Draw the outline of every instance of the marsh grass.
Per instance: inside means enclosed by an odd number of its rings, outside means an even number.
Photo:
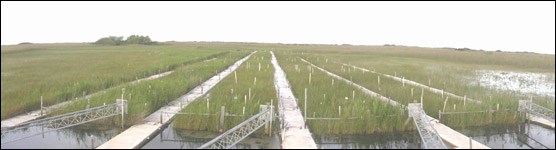
[[[234,73],[232,73],[226,77],[206,94],[206,95],[195,100],[182,110],[182,112],[200,114],[215,114],[210,116],[202,115],[177,115],[172,125],[178,129],[200,130],[207,131],[225,131],[230,129],[254,115],[260,113],[259,105],[266,105],[273,101],[273,107],[278,104],[273,81],[274,73],[274,69],[270,61],[271,59],[269,51],[259,51],[251,56],[249,59],[236,69],[237,79],[236,85]],[[218,127],[221,108],[224,105],[226,114],[233,115],[244,115],[242,116],[225,116],[223,127]],[[249,98],[249,89],[251,89],[251,95]],[[256,133],[262,133],[261,129]],[[210,107],[207,109],[207,102]],[[242,111],[245,106],[245,113]],[[259,62],[261,67],[259,72]],[[275,113],[278,110],[275,108]]]
[[[216,57],[217,59],[210,61],[204,61],[189,65],[178,67],[173,74],[154,80],[145,81],[132,85],[122,85],[110,90],[106,91],[106,93],[90,98],[90,107],[100,106],[104,104],[110,104],[115,102],[115,100],[121,98],[121,89],[125,87],[124,99],[128,99],[128,110],[129,114],[125,115],[125,125],[129,126],[139,122],[146,116],[191,90],[200,84],[200,81],[205,81],[225,69],[236,61],[248,54],[248,51],[232,51],[230,53]],[[65,107],[57,110],[50,115],[52,116],[69,112],[86,109],[87,101],[76,101]],[[100,125],[120,125],[120,117],[115,117],[112,119],[104,119],[93,123]]]
[[[425,112],[430,116],[439,119],[438,111],[449,112],[491,111],[496,109],[497,105],[499,110],[515,110],[512,112],[505,112],[497,111],[494,116],[512,116],[503,118],[499,117],[494,119],[490,118],[486,115],[468,115],[465,117],[458,117],[458,119],[450,119],[442,120],[445,124],[458,127],[479,126],[489,123],[498,124],[512,124],[520,121],[519,118],[515,117],[517,108],[517,101],[508,100],[514,94],[509,92],[497,91],[491,94],[489,99],[475,99],[483,102],[480,104],[469,101],[464,102],[463,100],[445,95],[438,94],[423,90],[419,87],[414,86],[390,79],[375,73],[365,72],[345,66],[335,63],[328,62],[328,63],[321,61],[327,59],[306,54],[305,58],[309,61],[332,72],[361,85],[386,97],[388,97],[405,105],[409,103],[419,103],[420,101],[421,91],[423,94],[423,104]],[[407,77],[396,73],[398,77],[402,76],[407,79]],[[472,91],[470,87],[462,87],[471,91]],[[380,85],[378,82],[378,76],[380,76]],[[411,95],[411,90],[413,87],[413,95]],[[444,108],[444,102],[446,102],[446,106]],[[445,100],[447,96],[449,100]],[[452,114],[444,116],[452,116]],[[454,105],[456,106],[454,110]]]
[[[328,120],[316,119],[307,121],[312,133],[319,134],[368,134],[386,132],[413,130],[413,126],[404,124],[408,118],[407,113],[400,107],[393,107],[381,101],[376,97],[371,97],[343,81],[334,79],[334,84],[332,85],[333,78],[327,75],[323,72],[309,66],[296,57],[296,54],[277,51],[276,56],[281,67],[286,73],[299,107],[303,113],[304,109],[304,91],[307,87],[307,116],[310,118],[340,118],[340,120]],[[309,83],[309,74],[311,74],[311,83]]]
[[[195,49],[188,47],[183,47],[170,45],[148,46],[131,45],[127,46],[102,46],[80,45],[29,45],[29,47],[15,48],[2,46],[9,50],[2,50],[1,115],[3,119],[31,111],[38,110],[40,106],[40,99],[42,95],[45,107],[80,97],[142,78],[174,69],[180,66],[195,63],[213,57],[226,54],[228,51],[220,50]]]

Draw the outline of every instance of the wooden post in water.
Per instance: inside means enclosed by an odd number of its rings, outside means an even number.
[[[40,101],[41,99],[41,107],[40,105],[41,112],[41,116],[43,116],[43,97],[42,95]]]
[[[411,96],[413,97],[414,96],[414,92],[412,91],[414,91],[412,87],[411,89]]]
[[[235,70],[234,73],[235,82],[237,85],[237,75]]]
[[[341,106],[337,106],[339,107],[338,114],[339,112],[339,117],[341,117]]]
[[[248,99],[251,100],[251,88],[249,88],[248,91],[248,96],[249,94]]]
[[[261,65],[259,61],[258,66],[258,67],[259,73],[261,69]]]
[[[469,149],[472,149],[472,140],[470,136],[469,139]]]
[[[439,123],[441,123],[441,110],[438,110],[438,114],[439,118],[438,121],[439,119]]]
[[[345,72],[345,70],[343,66],[341,66],[342,73],[343,72]]]
[[[380,75],[377,75],[378,86],[380,86]]]
[[[309,73],[309,79],[308,80],[310,85],[311,83],[312,73]]]
[[[220,120],[219,125],[220,129],[219,129],[221,133],[223,131],[223,127],[225,114],[225,106],[221,106]]]
[[[441,92],[443,93],[441,93],[441,97],[444,98],[444,91],[443,88]]]
[[[258,81],[256,79],[258,78],[254,77],[254,85],[256,85],[256,81]]]
[[[332,84],[330,85],[334,86],[334,79],[332,79]]]
[[[464,102],[463,104],[465,107],[466,103],[466,95],[464,95]]]
[[[422,91],[420,99],[421,106],[423,106],[423,100],[424,88],[422,88]]]
[[[121,103],[121,127],[124,128],[124,99],[123,99],[125,91],[125,88],[122,88]]]
[[[210,101],[207,97],[207,114],[210,114],[210,110],[209,112],[210,108]]]
[[[356,99],[354,99],[354,94],[355,94],[353,89],[352,94],[352,101]]]
[[[270,108],[270,119],[269,132],[269,136],[271,136],[272,132],[272,123],[274,118],[273,111],[273,99],[271,99]]]
[[[405,87],[405,77],[402,77],[402,86]]]
[[[447,96],[444,102],[443,109],[442,111],[445,112],[446,105],[447,103],[448,98]]]
[[[91,148],[94,149],[95,148],[94,145],[94,140],[93,135],[89,136],[91,137]]]
[[[305,88],[304,91],[305,95],[304,96],[304,120],[306,125],[306,121],[307,115],[306,117],[307,109],[306,111],[307,107],[307,88]]]

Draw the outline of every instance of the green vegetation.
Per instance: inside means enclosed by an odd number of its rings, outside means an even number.
[[[137,44],[150,45],[157,44],[157,43],[151,40],[149,36],[143,36],[135,35],[131,35],[125,40],[124,41],[122,36],[114,36],[104,37],[94,42],[94,44],[103,45],[118,45],[133,44]]]
[[[104,89],[156,74],[172,70],[184,64],[190,64],[221,55],[228,51],[205,48],[198,49],[194,46],[159,45],[146,47],[137,45],[123,46],[96,46],[79,44],[71,45],[44,45],[35,44],[29,45],[2,46],[1,65],[2,63],[1,92],[1,115],[3,119],[27,112],[40,109],[40,97],[43,96],[44,106],[48,106],[100,91]]]
[[[331,85],[333,78],[316,69],[312,71],[310,85],[308,81],[310,67],[298,58],[303,58],[316,65],[402,104],[420,102],[421,88],[406,84],[381,76],[378,85],[378,74],[367,72],[337,64],[344,63],[411,80],[458,95],[481,101],[481,104],[460,100],[423,90],[424,109],[427,114],[438,119],[450,127],[466,127],[496,124],[514,124],[521,121],[521,115],[517,111],[517,100],[528,99],[532,96],[533,102],[554,110],[554,97],[491,89],[478,84],[477,70],[493,70],[516,71],[555,74],[554,55],[481,51],[468,49],[407,47],[390,44],[383,46],[355,46],[351,45],[277,44],[200,42],[168,42],[164,44],[146,46],[137,44],[148,43],[147,37],[132,36],[126,40],[121,37],[107,37],[107,45],[120,45],[113,46],[86,44],[25,44],[2,47],[2,119],[33,110],[37,110],[40,105],[40,95],[44,98],[46,106],[73,99],[113,87],[104,94],[91,98],[91,107],[112,103],[121,96],[121,88],[126,88],[126,99],[130,99],[130,115],[126,121],[127,125],[131,125],[167,103],[190,90],[197,85],[255,49],[269,49],[274,51],[291,84],[299,105],[303,109],[304,88],[308,89],[307,115],[311,118],[342,118],[338,120],[307,120],[312,133],[323,134],[366,134],[397,131],[413,130],[413,123],[407,123],[407,112],[388,105],[364,94],[345,82],[337,80]],[[237,70],[238,84],[236,84],[233,74],[222,80],[208,95],[193,102],[181,112],[190,113],[202,113],[217,114],[212,116],[194,115],[177,115],[175,128],[216,131],[220,106],[226,106],[226,112],[233,115],[243,115],[244,97],[251,87],[251,98],[246,105],[245,116],[226,116],[224,130],[231,128],[238,123],[259,112],[259,105],[269,103],[272,98],[276,106],[277,101],[273,84],[273,70],[269,52],[263,51],[255,54]],[[133,85],[125,84],[131,81],[170,70],[176,70],[171,74],[162,78]],[[77,101],[56,114],[82,109],[86,107],[86,101]],[[118,123],[119,118],[96,122],[104,124]],[[475,112],[438,115],[439,110],[447,113],[456,112]],[[257,85],[253,85],[253,78],[257,76]],[[257,71],[259,61],[262,68],[261,72]],[[338,105],[342,108],[340,116]],[[134,45],[125,45],[128,41]],[[206,107],[210,100],[208,112]],[[351,98],[354,91],[355,99]],[[246,69],[248,63],[250,68]]]
[[[124,44],[124,42],[123,37],[119,36],[108,36],[110,37],[105,37],[98,40],[93,44],[106,45],[120,45]]]
[[[307,87],[307,114],[309,118],[342,118],[339,120],[307,120],[312,133],[321,134],[368,134],[386,132],[411,130],[413,128],[412,124],[407,125],[403,123],[408,119],[407,113],[400,107],[394,107],[386,103],[381,101],[376,97],[369,96],[353,86],[341,80],[334,79],[323,72],[312,67],[298,59],[299,53],[276,52],[276,56],[280,65],[287,75],[287,78],[293,89],[294,94],[298,99],[299,108],[304,112],[304,91]],[[311,77],[311,83],[309,83],[309,74]]]
[[[125,88],[124,99],[128,100],[128,114],[125,118],[125,125],[130,126],[142,121],[143,118],[181,96],[185,94],[195,87],[200,85],[201,81],[205,81],[228,67],[241,58],[247,55],[248,51],[233,51],[225,55],[220,55],[215,59],[208,61],[204,61],[179,67],[171,74],[155,80],[143,81],[139,83],[131,85],[129,84],[118,86],[116,88],[108,90],[103,94],[93,97],[89,100],[90,104],[90,107],[96,107],[101,105],[114,103],[117,99],[121,98],[122,90],[120,89]],[[51,114],[51,116],[84,109],[87,107],[88,101],[84,100],[85,101],[76,101],[61,109],[59,109]],[[105,119],[94,122],[100,125],[117,125],[121,124],[119,116],[112,119]]]
[[[461,117],[457,120],[451,119],[442,119],[442,122],[453,127],[477,126],[487,124],[512,124],[519,120],[519,118],[514,118],[517,108],[517,101],[510,101],[506,100],[511,98],[506,94],[501,94],[493,95],[492,100],[483,100],[481,104],[476,103],[469,101],[464,102],[463,100],[452,97],[445,98],[447,95],[436,94],[412,85],[407,84],[388,78],[381,75],[355,69],[352,67],[348,67],[329,61],[327,64],[326,59],[313,57],[305,55],[307,60],[329,71],[352,81],[370,90],[392,99],[405,105],[409,103],[419,103],[420,101],[421,92],[423,92],[423,104],[425,112],[430,116],[439,119],[438,111],[447,112],[489,111],[494,110],[498,107],[500,111],[496,111],[494,114],[490,113],[481,113],[484,115],[479,115],[473,114],[466,117]],[[380,77],[380,84],[378,80],[379,75]],[[446,106],[443,105],[446,101]],[[453,115],[447,115],[451,117]]]
[[[466,95],[471,98],[475,99],[484,100],[496,95],[508,95],[514,99],[528,99],[532,95],[534,100],[546,100],[549,98],[544,96],[498,91],[482,87],[477,84],[478,78],[475,72],[477,70],[497,70],[520,71],[547,73],[554,72],[554,55],[527,54],[517,53],[501,53],[470,51],[450,51],[442,49],[419,48],[409,47],[353,47],[345,47],[343,52],[337,49],[335,51],[331,50],[325,53],[321,52],[315,53],[315,57],[321,57],[321,59],[329,59],[329,61],[336,61],[361,67],[392,75],[402,76],[406,79],[415,81],[438,89],[442,89],[461,96]]]
[[[273,100],[273,107],[278,104],[273,81],[274,69],[270,61],[272,57],[268,51],[259,51],[253,55],[236,70],[237,80],[237,84],[234,73],[230,74],[222,80],[204,96],[199,98],[192,102],[181,111],[187,113],[195,113],[193,114],[181,114],[176,116],[173,126],[179,129],[201,130],[210,131],[219,131],[218,127],[221,107],[225,105],[225,112],[229,115],[236,115],[234,116],[225,116],[224,124],[221,131],[225,131],[232,128],[243,121],[260,112],[260,105],[265,105],[270,104]],[[209,116],[200,114],[214,114]],[[245,107],[245,112],[242,111]]]

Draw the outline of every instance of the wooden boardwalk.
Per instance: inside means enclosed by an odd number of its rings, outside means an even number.
[[[238,68],[241,64],[249,58],[249,57],[256,52],[256,51],[239,60],[234,64],[227,69],[209,79],[186,94],[171,102],[167,105],[158,110],[150,115],[144,119],[142,124],[138,124],[131,127],[98,147],[98,149],[132,149],[139,148],[146,142],[155,135],[158,131],[162,129],[162,126],[170,123],[175,114],[179,112],[183,107],[187,106],[190,102],[203,95],[228,75]]]

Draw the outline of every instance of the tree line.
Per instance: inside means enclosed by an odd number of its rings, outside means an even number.
[[[112,36],[104,37],[94,42],[94,44],[103,45],[118,45],[135,44],[152,45],[157,43],[156,41],[152,41],[149,36],[131,35],[124,40],[124,37],[122,36]]]

